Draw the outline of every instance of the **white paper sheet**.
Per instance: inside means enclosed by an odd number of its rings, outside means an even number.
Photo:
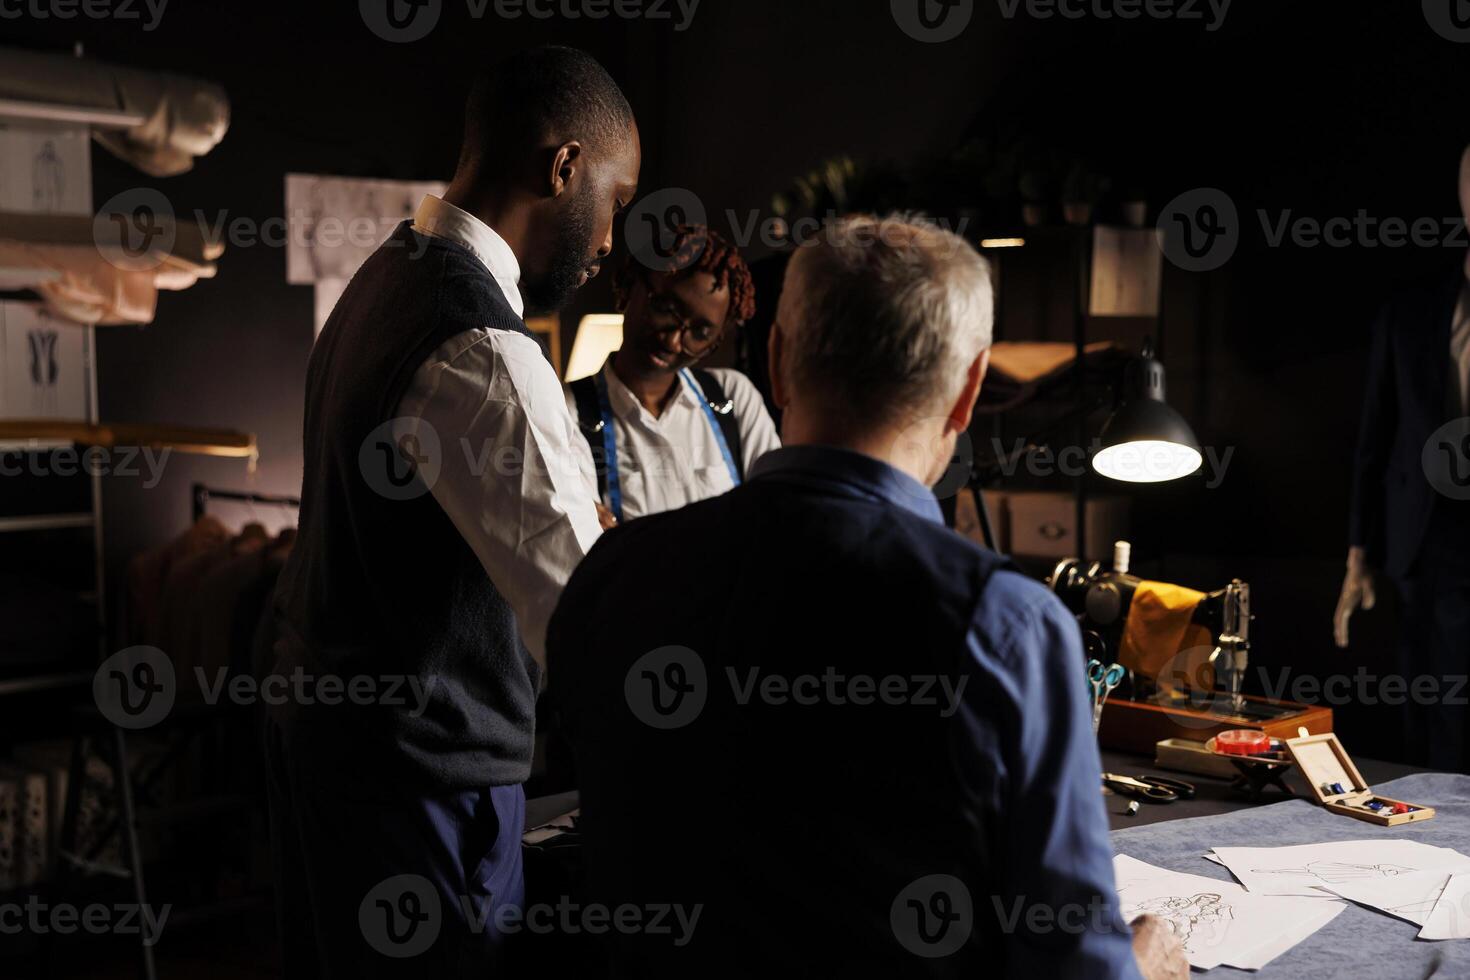
[[[1470,872],[1470,859],[1452,850],[1403,839],[1376,839],[1332,842],[1281,847],[1214,847],[1214,852],[1237,879],[1253,894],[1281,896],[1322,897],[1319,886],[1381,883],[1403,875],[1423,871]]]
[[[1426,940],[1470,939],[1470,873],[1451,875],[1419,934],[1418,938]]]
[[[1450,876],[1445,872],[1427,871],[1401,875],[1390,879],[1361,881],[1338,884],[1323,884],[1321,888],[1341,897],[1424,927]]]
[[[1236,884],[1158,868],[1121,854],[1115,858],[1115,875],[1124,919],[1130,921],[1140,914],[1151,914],[1168,921],[1184,946],[1190,965],[1206,971],[1222,964],[1244,969],[1258,969],[1312,934],[1340,912],[1344,906],[1319,892],[1315,899],[1255,896]]]
[[[1294,926],[1284,928],[1279,936],[1246,953],[1238,955],[1228,961],[1229,965],[1242,969],[1253,970],[1261,969],[1278,956],[1306,939],[1333,920],[1347,908],[1347,903],[1336,901],[1315,902],[1318,910],[1302,920]]]

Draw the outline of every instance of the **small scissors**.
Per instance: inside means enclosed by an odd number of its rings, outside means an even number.
[[[1094,734],[1098,731],[1103,706],[1108,696],[1120,684],[1126,673],[1126,669],[1121,665],[1116,663],[1105,667],[1101,661],[1090,658],[1087,665],[1087,678],[1093,701],[1093,718]]]
[[[1192,799],[1196,792],[1194,785],[1184,781],[1149,775],[1134,777],[1104,772],[1102,776],[1103,784],[1114,791],[1149,803],[1162,804],[1171,803],[1181,799]]]

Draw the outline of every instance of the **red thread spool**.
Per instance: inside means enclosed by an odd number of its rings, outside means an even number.
[[[1270,750],[1270,737],[1262,731],[1242,729],[1235,729],[1222,732],[1215,736],[1215,751],[1219,754],[1245,756],[1267,754]]]

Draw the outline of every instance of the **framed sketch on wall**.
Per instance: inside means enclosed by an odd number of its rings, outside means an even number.
[[[0,302],[0,419],[58,419],[79,420],[91,417],[91,334],[89,330],[56,316],[39,304],[15,301]]]
[[[403,221],[411,218],[426,194],[442,195],[446,185],[437,181],[405,181],[287,173],[285,185],[286,212],[288,216],[287,283],[313,285],[317,291],[314,304],[315,334],[319,332],[355,271]]]

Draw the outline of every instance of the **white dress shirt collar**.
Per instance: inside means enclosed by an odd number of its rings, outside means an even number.
[[[516,256],[504,239],[479,218],[433,195],[426,195],[414,217],[414,229],[421,233],[450,240],[467,248],[482,262],[500,287],[512,309],[518,317],[524,317],[524,303],[519,290],[520,268]]]
[[[699,401],[689,385],[685,384],[681,376],[675,378],[675,391],[659,416],[654,416],[620,378],[612,366],[616,352],[607,358],[601,371],[606,382],[609,394],[609,406],[617,417],[626,421],[631,417],[641,417],[646,424],[655,425],[669,414],[669,409],[681,401],[690,407],[699,407]]]

